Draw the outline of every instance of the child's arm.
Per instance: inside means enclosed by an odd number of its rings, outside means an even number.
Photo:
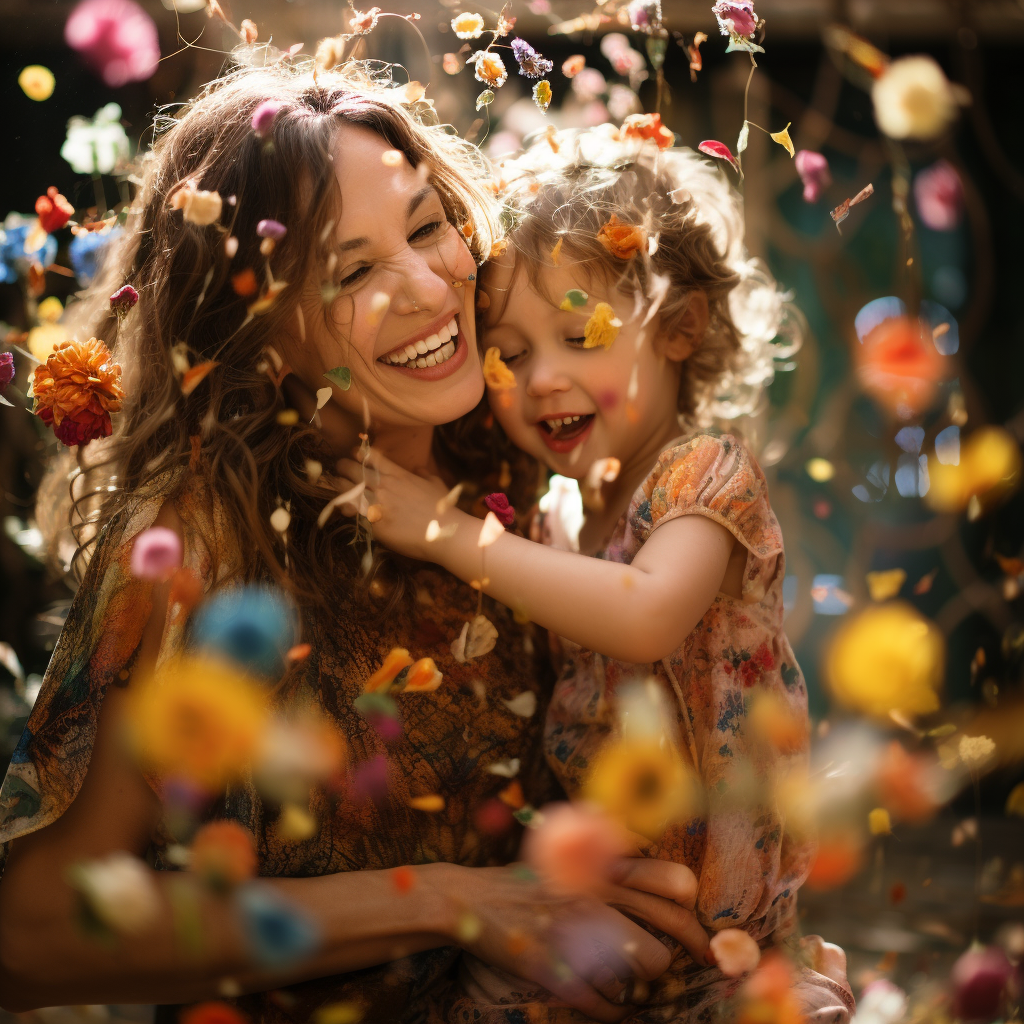
[[[380,506],[383,516],[373,525],[374,535],[391,549],[409,556],[438,563],[466,582],[484,580],[484,592],[540,625],[591,650],[622,661],[644,663],[658,661],[675,651],[709,608],[724,579],[735,540],[726,528],[701,515],[682,516],[661,526],[643,546],[630,566],[553,549],[506,532],[484,550],[477,545],[483,522],[455,508],[439,516],[435,507],[446,491],[441,481],[410,474],[374,451],[367,472],[367,500]],[[363,466],[344,459],[338,470],[347,480],[362,480]],[[440,522],[441,536],[431,542],[426,541],[427,527],[434,518]],[[456,526],[453,536],[444,536],[446,527]]]

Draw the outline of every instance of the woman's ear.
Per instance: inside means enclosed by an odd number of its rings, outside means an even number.
[[[690,292],[690,298],[686,308],[679,318],[675,320],[670,331],[663,333],[659,338],[660,354],[674,361],[683,361],[693,353],[702,341],[710,322],[709,304],[706,293],[699,289]]]

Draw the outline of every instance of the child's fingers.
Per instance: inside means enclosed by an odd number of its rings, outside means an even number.
[[[342,458],[336,464],[335,469],[337,475],[351,481],[358,481],[363,480],[365,475],[362,465],[352,459]]]
[[[665,897],[692,911],[695,906],[698,882],[694,873],[686,866],[672,862],[640,857],[631,857],[620,860],[612,879],[621,886]]]

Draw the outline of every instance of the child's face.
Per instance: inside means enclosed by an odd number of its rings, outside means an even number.
[[[644,314],[631,296],[599,286],[597,282],[583,283],[566,268],[546,270],[540,283],[546,294],[535,289],[525,270],[513,276],[511,263],[488,264],[484,284],[494,318],[484,320],[484,348],[496,346],[518,382],[516,388],[488,392],[493,413],[513,443],[564,476],[583,478],[595,460],[615,456],[625,467],[676,433],[680,362],[667,357],[659,338],[657,318],[641,330]],[[584,326],[599,301],[609,302],[623,324],[610,348],[583,348]],[[567,313],[558,308],[569,289],[581,289],[590,295],[586,304]],[[635,386],[631,394],[630,381],[635,372]]]

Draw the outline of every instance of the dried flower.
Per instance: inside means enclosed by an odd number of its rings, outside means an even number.
[[[451,27],[456,36],[461,39],[477,39],[484,30],[484,18],[478,13],[462,13],[452,20]]]
[[[110,87],[119,87],[131,81],[143,81],[150,78],[156,71],[160,56],[158,32],[154,20],[133,0],[83,0],[72,12],[65,25],[64,39],[71,48],[77,50]]]
[[[159,891],[153,879],[151,869],[139,859],[123,851],[117,851],[102,859],[72,865],[67,875],[71,884],[82,893],[91,911],[101,923],[119,933],[133,935],[146,931],[160,919],[162,909]]]
[[[219,221],[222,210],[222,199],[217,191],[200,190],[194,180],[190,179],[173,193],[169,204],[172,209],[182,210],[184,220],[200,226],[206,226]]]
[[[199,829],[193,842],[191,852],[191,869],[213,888],[220,891],[226,890],[254,876],[257,870],[257,859],[251,835],[235,821],[212,821]]]
[[[123,320],[124,316],[137,304],[139,297],[137,290],[132,285],[124,285],[113,293],[109,298],[111,310],[118,316],[119,320]]]
[[[888,719],[890,712],[897,711],[906,716],[929,714],[939,708],[938,692],[944,671],[944,639],[934,624],[911,606],[899,601],[868,607],[845,622],[833,639],[826,660],[826,677],[833,695],[843,704],[880,719]]]
[[[928,228],[938,231],[951,231],[960,221],[963,199],[963,187],[957,172],[947,160],[941,160],[930,167],[920,172],[914,180],[913,188],[916,205],[922,221]]]
[[[500,349],[496,347],[489,347],[486,352],[483,363],[483,372],[485,381],[488,387],[497,390],[504,390],[516,387],[516,380],[514,375],[501,358]]]
[[[367,34],[375,28],[381,11],[380,7],[373,7],[369,11],[363,12],[355,10],[349,23],[352,33],[356,35],[360,35]]]
[[[256,24],[249,19],[244,19],[241,23],[239,28],[240,36],[243,42],[249,45],[254,44],[258,38],[258,29]]]
[[[654,141],[660,150],[670,148],[674,142],[674,134],[662,122],[660,114],[633,114],[625,118],[621,130],[626,137],[631,137]]]
[[[827,159],[821,154],[813,151],[801,150],[795,154],[795,166],[803,186],[803,197],[806,202],[816,202],[820,196],[822,190],[831,184],[831,176]]]
[[[757,942],[745,931],[735,928],[728,928],[716,933],[710,940],[710,947],[719,968],[727,977],[739,977],[755,970],[760,960],[761,952]]]
[[[22,69],[18,77],[18,84],[29,99],[39,102],[47,100],[53,93],[55,86],[55,77],[49,69],[41,65],[29,65]]]
[[[567,58],[562,64],[561,69],[564,76],[570,79],[574,78],[586,67],[586,59],[583,55],[575,54]]]
[[[11,352],[2,352],[0,355],[0,394],[1,396],[13,379],[15,374],[13,355]]]
[[[519,74],[532,78],[540,78],[549,73],[553,68],[553,61],[544,58],[527,42],[520,38],[514,38],[511,44],[514,56],[519,66]]]
[[[167,580],[181,566],[183,551],[181,539],[175,531],[164,527],[152,527],[139,534],[132,547],[131,564],[132,575],[159,583]]]
[[[504,527],[510,527],[514,522],[516,513],[514,507],[510,504],[506,495],[502,491],[486,495],[484,501],[487,508],[495,514]]]
[[[883,133],[893,139],[905,139],[930,140],[941,134],[955,118],[957,111],[958,95],[935,60],[931,56],[915,55],[898,59],[889,64],[872,86],[872,97],[877,125]]]
[[[698,150],[701,152],[718,159],[723,159],[730,163],[734,170],[739,171],[739,165],[728,146],[716,140],[704,140],[698,146]]]
[[[475,79],[493,88],[499,88],[504,85],[507,79],[507,71],[501,59],[496,53],[489,51],[477,51],[468,61],[475,63]]]
[[[795,155],[795,150],[789,133],[790,121],[785,128],[778,132],[769,133],[772,140],[784,147],[792,159]]]
[[[287,233],[287,229],[285,225],[275,220],[269,219],[263,219],[258,222],[256,230],[257,235],[262,238],[277,241],[281,240]]]
[[[661,28],[662,22],[662,10],[660,0],[632,0],[626,11],[632,30],[636,32],[642,32],[650,34]]]
[[[596,306],[594,312],[586,323],[584,330],[584,348],[594,348],[600,345],[606,349],[610,348],[616,339],[621,326],[621,321],[616,317],[614,309],[607,302],[599,302]]]
[[[85,444],[96,438],[109,436],[112,429],[110,414],[119,411],[124,394],[120,385],[121,367],[113,362],[110,351],[102,341],[94,338],[83,344],[72,340],[62,342],[34,372],[33,383],[34,411],[48,426],[52,426],[58,439],[69,446]]]
[[[763,48],[753,43],[751,38],[756,30],[758,24],[752,0],[719,0],[712,9],[716,17],[721,34],[729,36],[730,42],[725,51],[764,52]]]
[[[542,112],[546,112],[552,100],[552,92],[550,84],[547,80],[542,80],[535,85],[532,92],[532,96],[535,103]]]
[[[597,238],[603,247],[612,255],[619,259],[626,260],[631,259],[639,252],[646,249],[647,241],[646,232],[643,227],[622,222],[617,215],[613,214],[610,218],[598,231]]]
[[[74,208],[54,185],[47,189],[46,195],[38,197],[35,204],[35,211],[38,216],[42,229],[48,234],[63,228],[74,213]]]

